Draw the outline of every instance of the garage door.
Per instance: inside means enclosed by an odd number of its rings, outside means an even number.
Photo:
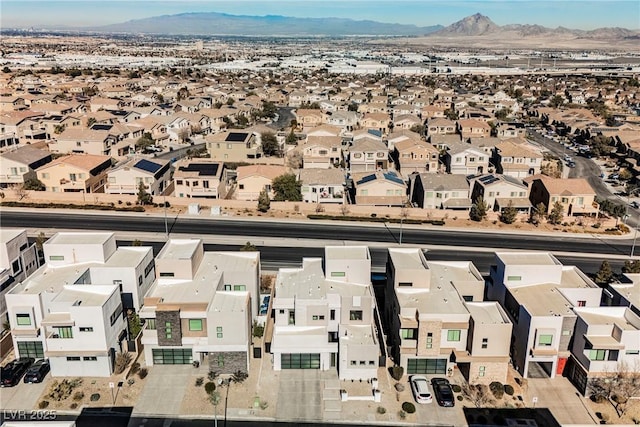
[[[281,369],[320,369],[320,356],[319,352],[314,354],[281,354]]]
[[[152,349],[153,363],[156,364],[161,365],[168,364],[166,365],[177,364],[192,364],[192,349]]]
[[[44,358],[43,345],[41,341],[18,341],[17,344],[20,357],[31,357],[36,359],[40,359]]]
[[[407,374],[445,374],[447,365],[447,359],[408,359]]]

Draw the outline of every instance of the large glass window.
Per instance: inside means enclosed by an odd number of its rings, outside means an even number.
[[[407,374],[445,374],[447,365],[447,359],[409,359],[407,362]]]
[[[447,341],[454,342],[460,342],[461,330],[448,330],[447,333]]]
[[[404,329],[400,329],[401,337],[403,339],[408,339],[413,340],[417,339],[417,330],[413,328],[406,328]]]
[[[192,331],[202,331],[203,329],[203,323],[202,319],[189,319],[189,330]]]
[[[30,315],[28,314],[24,314],[18,313],[20,314],[16,314],[16,317],[17,325],[22,326],[29,326],[32,324]]]
[[[192,363],[192,349],[152,349],[153,363],[156,364],[188,364]]]
[[[44,357],[43,345],[41,341],[18,341],[17,344],[18,352],[20,357],[31,357],[37,359],[45,358]]]
[[[320,369],[320,353],[304,354],[281,354],[281,369]]]
[[[361,310],[351,310],[350,313],[350,320],[354,320],[359,321],[363,320],[363,311]]]
[[[552,344],[553,339],[553,335],[551,334],[540,334],[538,337],[538,346],[545,347],[551,346]]]
[[[602,349],[591,349],[589,355],[589,360],[596,361],[603,361],[605,360],[606,350]]]
[[[66,327],[55,327],[57,331],[58,338],[73,338],[73,334],[72,327],[68,326],[64,326]]]

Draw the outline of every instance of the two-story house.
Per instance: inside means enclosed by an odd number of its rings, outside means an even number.
[[[302,154],[303,164],[303,168],[307,169],[312,168],[328,169],[340,164],[342,160],[342,138],[339,136],[308,136],[307,141],[296,148]]]
[[[470,198],[470,185],[468,180],[465,175],[448,175],[440,174],[422,173],[411,177],[410,188],[410,200],[419,207],[425,209],[441,209],[464,210],[470,209],[472,202]]]
[[[491,128],[489,124],[483,121],[474,119],[460,119],[457,123],[458,132],[460,133],[463,139],[474,137],[486,137],[490,136],[491,132]]]
[[[510,139],[497,144],[494,149],[494,158],[493,162],[498,173],[511,176],[517,178],[523,178],[527,176],[539,174],[540,172],[543,155],[518,139]]]
[[[396,168],[401,175],[406,178],[413,173],[436,173],[439,169],[439,150],[432,145],[422,140],[409,138],[394,143],[394,150],[392,155]]]
[[[569,216],[584,215],[597,215],[599,206],[595,199],[597,195],[587,180],[583,178],[565,178],[567,179],[554,178],[542,175],[539,175],[535,177],[531,177],[530,186],[529,198],[533,206],[543,203],[547,208],[547,213],[552,210],[557,201],[563,208],[563,215]]]
[[[525,378],[531,375],[551,377],[562,374],[570,354],[570,347],[576,328],[576,316],[573,307],[599,307],[603,291],[575,266],[563,266],[551,253],[541,252],[496,252],[496,265],[491,267],[486,293],[488,299],[499,302],[506,312],[513,324],[510,353],[514,368]]]
[[[340,379],[368,380],[377,377],[379,346],[374,325],[375,299],[370,283],[371,256],[367,247],[326,247],[325,252],[325,269],[321,258],[303,258],[301,268],[281,268],[276,279],[275,295],[272,307],[275,315],[271,348],[274,370],[299,369],[337,370]]]
[[[254,134],[249,132],[235,131],[225,132],[205,136],[207,150],[211,158],[218,161],[231,162],[242,162],[248,159],[257,159],[262,157],[262,147],[258,143]]]
[[[234,192],[234,195],[237,200],[258,200],[260,193],[265,189],[271,200],[275,195],[272,186],[273,179],[291,172],[285,166],[273,165],[249,165],[247,166],[239,166],[237,169],[237,175],[236,179],[237,187]]]
[[[481,196],[490,209],[501,212],[504,208],[511,206],[522,212],[528,213],[532,207],[528,197],[528,187],[520,180],[507,175],[491,174],[487,174],[472,178],[470,182],[471,190],[471,200],[475,202]]]
[[[380,140],[369,138],[362,138],[354,141],[352,145],[349,149],[349,168],[352,173],[369,171],[386,170],[388,166],[389,153],[386,145]]]
[[[298,173],[298,179],[301,184],[301,192],[304,203],[335,203],[340,204],[345,202],[345,176],[343,170],[335,169],[300,169]]]
[[[107,172],[111,168],[112,162],[109,156],[82,154],[75,154],[61,157],[60,157],[38,168],[36,172],[39,180],[45,185],[46,191],[59,192],[74,192],[93,193],[104,192],[104,187],[107,180]]]
[[[172,169],[171,164],[168,160],[152,159],[136,159],[134,158],[107,172],[107,183],[105,187],[105,193],[110,194],[130,194],[134,195],[138,194],[141,183],[147,193],[154,196],[161,195],[170,183]]]
[[[175,169],[173,177],[174,183],[174,195],[178,197],[195,198],[213,198],[211,199],[225,198],[226,194],[226,184],[223,177],[224,165],[222,162],[209,159],[184,159],[174,163]]]
[[[15,229],[3,227],[0,231],[0,316],[3,320],[6,313],[6,304],[4,296],[15,284],[23,281],[38,269],[40,261],[37,252],[35,243],[29,243],[26,229]]]
[[[487,173],[489,166],[489,161],[490,157],[482,150],[476,147],[466,143],[457,143],[455,144],[449,144],[443,154],[442,159],[447,172],[453,174],[459,174],[466,175]]]
[[[0,154],[0,188],[4,188],[14,185],[22,186],[26,181],[37,178],[36,169],[50,162],[52,159],[51,153],[47,151],[35,148],[30,145],[25,145]]]
[[[190,364],[194,361],[208,364],[209,368],[224,374],[230,374],[238,370],[249,372],[252,321],[258,312],[258,291],[260,271],[259,252],[206,252],[200,239],[171,239],[156,257],[157,281],[146,295],[140,316],[145,322],[142,339],[144,347],[146,363],[151,365],[170,364]]]

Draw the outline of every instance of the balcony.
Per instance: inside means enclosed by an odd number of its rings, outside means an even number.
[[[417,347],[417,340],[413,339],[401,339],[401,352],[404,353],[415,354]]]
[[[551,347],[536,347],[530,349],[530,355],[534,357],[550,357],[557,356],[558,354],[558,349]]]
[[[40,336],[40,330],[38,327],[37,329],[33,328],[13,328],[15,329],[11,329],[11,334],[15,337],[36,337]]]

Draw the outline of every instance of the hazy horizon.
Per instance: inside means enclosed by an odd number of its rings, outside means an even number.
[[[278,15],[303,18],[326,18],[330,17],[427,26],[440,24],[446,26],[474,13],[480,13],[489,17],[498,25],[515,24],[536,24],[554,28],[559,26],[587,30],[604,27],[622,27],[636,30],[640,28],[640,2],[635,0],[610,0],[588,1],[472,0],[447,2],[426,0],[367,0],[298,1],[244,0],[157,1],[153,0],[121,1],[79,0],[54,1],[38,0],[3,0],[1,6],[2,17],[0,23],[2,28],[49,27],[79,27],[98,26],[163,15],[204,12],[216,12],[237,15]]]

